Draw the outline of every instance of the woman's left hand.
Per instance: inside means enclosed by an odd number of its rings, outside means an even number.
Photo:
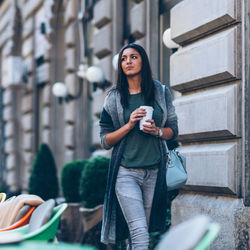
[[[154,120],[146,120],[146,122],[152,123],[149,125],[143,125],[143,132],[156,136],[159,134],[159,129],[160,128],[156,127]]]

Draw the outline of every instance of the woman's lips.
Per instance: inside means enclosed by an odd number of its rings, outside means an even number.
[[[133,66],[130,66],[126,67],[127,70],[129,70],[133,69]]]

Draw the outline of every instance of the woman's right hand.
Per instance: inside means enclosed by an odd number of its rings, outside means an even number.
[[[141,120],[145,115],[146,117],[146,110],[142,108],[138,108],[132,112],[130,116],[130,118],[128,124],[131,130],[132,129],[133,129],[137,122],[137,121]]]
[[[126,134],[130,132],[134,127],[136,125],[137,121],[141,120],[146,114],[146,110],[142,108],[138,108],[131,113],[130,116],[129,122],[120,128],[112,132],[107,134],[105,138],[106,138],[106,144],[111,147],[116,144],[122,139],[126,136]]]

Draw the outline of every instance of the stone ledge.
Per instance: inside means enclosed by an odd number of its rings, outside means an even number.
[[[33,37],[31,37],[27,38],[23,43],[22,48],[22,57],[24,57],[24,58],[32,54],[33,50]]]
[[[45,85],[44,90],[43,88],[42,102],[44,106],[49,106],[50,104],[51,95],[52,89],[51,91],[52,86],[50,84],[46,84],[48,85]]]
[[[21,109],[22,113],[25,113],[32,112],[32,95],[28,94],[28,95],[23,96],[21,102]]]
[[[14,45],[15,47],[14,40],[11,38],[7,40],[6,41],[2,47],[2,56],[5,58],[9,56],[13,56],[11,55]],[[8,34],[13,36],[15,34],[10,34],[10,33]]]
[[[99,30],[94,35],[94,54],[100,59],[106,56],[107,55],[112,53],[112,24],[108,24]]]
[[[67,75],[66,73],[65,79],[65,83],[69,90],[69,93],[72,95],[76,95],[79,91],[80,85],[79,78],[76,77],[76,74],[72,73],[68,73]]]
[[[107,94],[108,93],[101,91],[103,90],[98,89],[97,91],[93,92],[92,97],[93,95],[92,108],[92,113],[95,115],[97,115],[101,113],[105,98]]]
[[[28,0],[24,6],[23,7],[23,14],[22,12],[23,20],[24,20],[28,17],[37,9],[42,5],[43,1],[44,0],[39,0],[33,1],[35,0]]]
[[[13,30],[7,29],[6,30],[2,35],[1,33],[0,40],[0,46],[3,48],[2,53],[5,56],[7,56],[10,52],[8,45],[6,48],[6,46],[8,42],[8,40],[13,41],[9,39],[11,39],[11,38],[14,34],[13,35]]]
[[[73,102],[66,103],[65,105],[64,118],[65,122],[70,123],[74,123],[75,121],[75,107],[76,109],[75,105],[76,106],[75,102],[71,101]]]
[[[7,122],[13,120],[15,120],[16,117],[14,115],[14,111],[12,106],[6,106],[3,110],[3,120]]]
[[[50,74],[50,64],[51,63],[47,62],[45,63],[44,63],[38,67],[37,68],[36,75],[36,79],[37,83],[47,83],[49,82],[51,77]]]
[[[66,149],[65,148],[64,162],[67,163],[74,160],[74,150]]]
[[[50,128],[50,119],[51,111],[50,107],[43,107],[42,114],[42,124],[43,128]]]
[[[217,29],[232,23],[236,22],[236,4],[241,1],[229,0],[219,0],[221,1],[213,0],[186,0],[181,2],[175,6],[171,10],[171,18],[170,22],[171,30],[171,36],[174,41],[181,44],[186,43],[191,40],[194,40],[207,33],[211,33]]]
[[[12,90],[8,89],[6,89],[3,94],[3,104],[6,106],[12,103]]]
[[[97,28],[101,28],[102,27],[111,21],[112,18],[111,9],[112,11],[111,0],[104,0],[97,2],[97,3],[94,8],[94,23]]]
[[[135,5],[131,10],[130,15],[131,30],[131,34],[137,39],[139,39],[145,35],[146,31],[146,5],[144,1],[140,3]]]
[[[4,4],[4,3],[1,4],[1,8],[0,13],[1,11],[0,26],[1,35],[0,38],[0,47],[4,47],[5,42],[14,35],[14,18],[16,14],[15,11],[15,7],[14,2],[4,1],[9,3]],[[6,55],[3,51],[2,49],[2,54],[5,55]]]
[[[27,73],[32,73],[33,64],[33,60],[32,55],[29,56],[23,59],[24,66],[27,68]]]
[[[7,154],[6,161],[6,167],[8,171],[13,170],[15,170],[16,164],[16,155],[14,154],[9,154],[8,156]]]
[[[177,98],[174,103],[179,121],[179,139],[183,141],[194,140],[204,140],[230,138],[240,137],[240,115],[238,112],[238,101],[237,101],[239,85],[230,85],[210,90],[204,91]]]
[[[23,155],[23,159],[25,167],[29,172],[31,169],[32,164],[34,163],[35,155],[31,152],[24,151]]]
[[[170,84],[172,88],[178,91],[183,92],[206,87],[216,85],[239,78],[241,74],[237,64],[240,64],[237,52],[235,50],[237,42],[237,27],[223,32],[211,37],[180,49],[170,57]]]
[[[69,23],[70,22],[75,20],[76,16],[76,10],[75,6],[76,2],[75,0],[69,0],[67,3],[66,7],[65,5],[66,10],[65,8],[64,21],[64,25],[68,25]]]
[[[23,144],[22,146],[25,151],[32,151],[32,150],[34,147],[34,133],[25,133],[23,136]]]
[[[18,190],[17,183],[16,171],[14,171],[14,168],[12,171],[8,171],[6,181],[7,185],[9,186],[11,190]]]
[[[71,72],[75,71],[76,67],[75,60],[75,49],[73,48],[68,48],[65,53],[65,69],[70,72]]]
[[[28,132],[28,131],[32,131],[33,129],[33,120],[34,118],[32,113],[26,113],[28,114],[24,114],[22,117],[22,121],[23,131]]]
[[[238,157],[239,145],[237,142],[227,143],[208,144],[185,146],[181,147],[179,150],[186,158],[187,169],[188,175],[188,180],[185,187],[192,190],[207,191],[211,191],[224,193],[235,194],[239,192],[239,178],[240,174],[234,174],[240,172],[236,170],[240,167],[240,163],[241,162],[237,161]]]
[[[23,25],[24,25],[25,28],[22,30],[22,39],[26,39],[28,36],[32,34],[33,30],[33,18],[31,17],[25,20]]]
[[[74,130],[74,126],[70,125],[66,125],[68,126],[65,126],[64,131],[64,142],[65,146],[69,148],[73,148],[74,146],[74,136],[75,132]]]
[[[14,7],[8,6],[9,7],[5,9],[4,13],[1,13],[0,26],[0,31],[3,31],[5,27],[6,28],[8,26],[9,22],[13,21],[12,20],[13,8]]]
[[[5,138],[8,138],[13,137],[16,131],[15,130],[15,126],[14,122],[7,122],[4,129],[5,131]]]
[[[74,46],[76,42],[75,39],[75,30],[73,25],[71,25],[67,27],[64,38],[66,44],[70,47],[70,46]]]
[[[16,149],[15,144],[15,139],[13,138],[10,138],[6,139],[4,147],[5,151],[5,153],[9,154],[14,153],[15,153]]]
[[[103,71],[105,75],[105,79],[111,82],[112,80],[112,56],[107,56],[103,58],[98,62],[97,66],[99,66]]]
[[[10,6],[11,2],[7,1],[2,1],[2,3],[0,7],[0,16],[1,16],[5,15],[3,14],[6,13],[7,10]]]
[[[48,144],[50,144],[51,137],[51,133],[52,134],[50,129],[46,128],[45,127],[42,131],[42,142]]]

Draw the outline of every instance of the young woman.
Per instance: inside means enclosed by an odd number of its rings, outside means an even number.
[[[108,176],[108,180],[104,202],[102,232],[101,241],[104,243],[114,243],[129,236],[130,242],[130,248],[134,250],[144,250],[148,249],[149,241],[149,232],[164,230],[166,218],[167,196],[167,189],[165,177],[166,153],[166,140],[171,140],[176,138],[178,134],[177,118],[173,104],[170,90],[159,82],[152,79],[152,75],[148,58],[144,49],[140,46],[136,44],[128,44],[123,47],[119,53],[118,66],[118,77],[116,87],[111,90],[106,98],[100,120],[101,136],[101,141],[104,148],[109,149],[113,147]],[[139,128],[139,122],[146,114],[146,110],[138,107],[144,105],[151,106],[154,108],[152,119],[146,121],[151,125],[143,125],[143,132]]]

